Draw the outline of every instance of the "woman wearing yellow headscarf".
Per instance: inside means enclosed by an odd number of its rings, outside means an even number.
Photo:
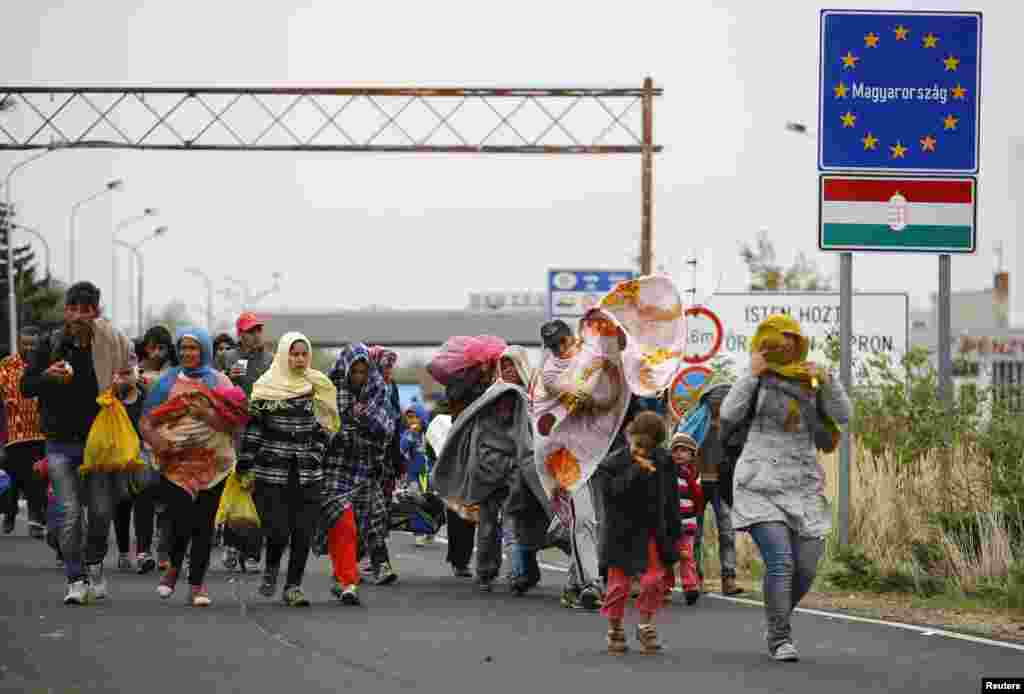
[[[753,340],[750,370],[732,386],[720,409],[722,431],[733,431],[751,417],[749,433],[735,469],[732,517],[735,529],[749,531],[766,566],[763,589],[768,628],[766,636],[771,657],[779,662],[799,659],[791,637],[790,614],[812,585],[833,515],[824,492],[826,475],[817,461],[817,449],[831,446],[840,427],[850,420],[850,403],[841,383],[822,366],[808,362],[809,342],[797,321],[787,315],[772,315],[760,324]]]
[[[281,337],[271,368],[254,383],[250,404],[250,421],[242,437],[237,467],[238,474],[253,476],[255,484],[253,496],[266,538],[266,565],[259,593],[268,598],[275,595],[280,564],[285,548],[289,548],[289,563],[283,597],[288,606],[309,606],[301,585],[320,511],[324,456],[328,443],[340,424],[335,387],[326,375],[309,367],[312,354],[311,343],[303,334],[292,332]]]

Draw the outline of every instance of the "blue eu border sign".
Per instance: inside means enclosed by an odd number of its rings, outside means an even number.
[[[603,295],[612,289],[620,282],[636,278],[636,273],[631,270],[554,269],[548,271],[547,289],[548,293],[548,319],[564,319],[573,320],[582,318],[585,313],[596,305]]]
[[[979,148],[982,16],[979,12],[937,12],[822,10],[820,20],[818,167],[823,171],[852,171],[906,173],[973,174],[979,171]]]

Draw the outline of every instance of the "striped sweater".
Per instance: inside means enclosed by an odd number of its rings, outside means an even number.
[[[269,401],[255,400],[250,403],[250,421],[242,435],[237,467],[239,473],[253,472],[256,479],[268,484],[287,486],[290,470],[297,468],[299,483],[303,486],[321,482],[323,477],[323,459],[330,437],[315,418],[312,396],[304,396],[282,401]]]
[[[680,516],[682,521],[684,532],[697,533],[697,519],[703,512],[705,502],[702,488],[698,479],[696,465],[691,463],[683,466],[677,466],[677,480],[680,502]]]

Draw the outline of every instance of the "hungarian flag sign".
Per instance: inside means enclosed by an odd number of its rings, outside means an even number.
[[[819,233],[819,248],[824,251],[878,251],[952,253],[973,253],[976,246],[976,180],[972,178],[944,178],[823,175],[820,182]]]

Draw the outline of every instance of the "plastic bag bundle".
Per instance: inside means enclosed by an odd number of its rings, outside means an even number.
[[[226,481],[216,516],[215,525],[222,525],[227,529],[242,531],[259,528],[261,524],[251,492],[243,489],[239,480],[237,472],[232,472]]]
[[[456,375],[474,366],[497,360],[509,345],[499,337],[484,335],[475,337],[465,336],[455,336],[448,339],[427,366],[428,373],[441,385],[448,386]]]
[[[140,457],[141,448],[139,439],[123,404],[108,389],[98,397],[97,402],[102,408],[95,419],[88,435],[84,452],[84,461],[79,470],[79,474],[83,476],[96,472],[125,472],[140,468],[143,464]]]

